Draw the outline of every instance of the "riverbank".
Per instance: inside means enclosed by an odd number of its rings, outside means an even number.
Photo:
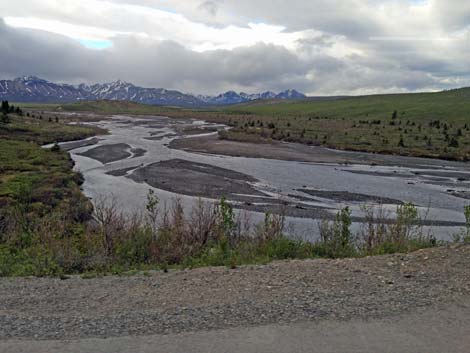
[[[219,267],[181,271],[157,272],[151,271],[130,276],[111,276],[87,279],[76,276],[63,280],[56,278],[12,278],[0,280],[0,339],[67,339],[159,334],[276,324],[289,324],[297,322],[347,321],[353,319],[367,320],[399,317],[405,314],[417,314],[450,305],[464,305],[470,298],[470,246],[456,245],[417,251],[409,254],[399,254],[357,259],[288,261],[276,262],[267,265],[245,266],[234,269]]]
[[[190,152],[213,154],[239,157],[258,158],[315,163],[349,164],[395,166],[410,168],[423,168],[452,167],[470,169],[466,163],[462,162],[444,160],[429,158],[423,158],[384,154],[361,152],[354,152],[332,149],[320,146],[309,146],[304,144],[275,141],[254,143],[252,142],[244,142],[222,139],[217,135],[202,136],[179,139],[172,140],[169,145],[170,148],[178,149]]]
[[[8,226],[13,223],[10,219],[15,218],[14,214],[22,213],[28,223],[36,223],[35,217],[41,217],[47,214],[52,214],[59,210],[63,211],[68,210],[74,219],[81,220],[90,215],[92,207],[80,191],[80,186],[84,181],[80,174],[73,172],[74,163],[69,154],[58,149],[45,149],[40,146],[49,143],[87,138],[105,132],[101,129],[93,127],[73,126],[47,119],[12,115],[8,123],[0,124],[0,242],[4,241],[9,231]]]

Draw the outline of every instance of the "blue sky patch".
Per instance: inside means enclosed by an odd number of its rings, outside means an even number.
[[[78,39],[78,40],[81,44],[87,48],[92,49],[105,49],[110,47],[114,44],[111,41],[107,40],[96,40],[82,39]]]

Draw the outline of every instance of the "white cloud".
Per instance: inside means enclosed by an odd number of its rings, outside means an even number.
[[[222,28],[191,21],[182,15],[158,9],[126,4],[117,4],[95,0],[84,0],[57,11],[64,13],[66,19],[71,13],[86,14],[86,20],[82,21],[77,17],[68,23],[61,20],[28,17],[6,16],[5,20],[8,25],[15,27],[37,29],[68,36],[74,39],[99,40],[108,40],[117,35],[123,34],[145,36],[155,40],[170,40],[175,41],[193,50],[202,51],[220,49],[230,49],[262,43],[280,45],[293,50],[297,40],[302,38],[307,34],[300,32],[284,32],[286,27],[261,23],[249,23],[245,26],[228,25]],[[46,6],[53,7],[56,1],[46,0]],[[106,16],[101,15],[106,12]]]
[[[121,32],[109,30],[101,28],[71,24],[53,20],[43,20],[38,18],[16,17],[5,17],[4,19],[6,24],[13,27],[33,29],[41,30],[63,35],[79,40],[89,40],[93,41],[104,40],[108,40],[117,35],[126,35],[137,34],[130,32]],[[145,35],[144,33],[140,33],[140,35]]]

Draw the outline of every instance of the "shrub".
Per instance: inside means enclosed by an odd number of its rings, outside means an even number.
[[[314,244],[306,242],[300,240],[290,239],[286,237],[280,237],[269,242],[266,250],[266,254],[269,259],[283,260],[286,259],[302,259],[312,257],[316,255],[316,249]]]
[[[219,226],[222,233],[227,239],[231,240],[236,229],[235,218],[233,208],[227,201],[225,197],[222,197],[217,209],[217,212],[219,216]]]
[[[425,235],[416,206],[411,203],[406,203],[397,206],[395,221],[391,218],[390,212],[385,211],[383,207],[375,208],[368,206],[363,206],[362,210],[365,215],[366,221],[361,230],[357,240],[357,244],[359,251],[362,255],[374,255],[401,252],[407,252],[422,248],[431,247],[437,244],[436,240],[430,235]]]
[[[158,236],[158,225],[159,207],[158,209],[159,200],[152,189],[149,189],[147,196],[147,205],[146,203],[147,219],[148,225],[151,230],[152,234],[154,240],[156,240]]]
[[[320,224],[320,238],[319,243],[321,255],[334,258],[337,257],[341,257],[354,256],[356,253],[352,234],[350,230],[351,222],[351,212],[348,207],[347,207],[338,212],[333,221],[323,220]]]
[[[397,146],[400,147],[404,148],[405,146],[403,138],[403,136],[400,136],[400,139]]]
[[[466,205],[465,207],[464,205],[465,226],[465,230],[463,232],[455,234],[454,237],[454,242],[460,243],[470,244],[470,205]]]
[[[396,218],[392,223],[383,209],[363,207],[367,222],[360,233],[354,235],[351,229],[351,211],[347,208],[340,210],[333,220],[320,222],[320,239],[314,243],[284,236],[285,217],[283,207],[276,213],[266,213],[264,221],[252,231],[250,219],[241,211],[237,216],[226,198],[215,204],[199,200],[190,213],[186,215],[179,199],[175,199],[171,205],[158,211],[155,230],[149,224],[148,211],[155,215],[153,208],[157,206],[157,198],[149,192],[150,205],[146,213],[137,213],[127,216],[120,213],[115,199],[97,198],[94,212],[95,222],[85,226],[74,221],[67,208],[39,217],[31,217],[31,205],[8,207],[8,218],[0,215],[0,221],[15,219],[5,229],[9,231],[0,238],[0,276],[23,275],[53,276],[65,273],[102,272],[122,273],[134,269],[151,267],[165,269],[169,266],[226,266],[232,268],[245,263],[263,263],[273,260],[321,257],[335,258],[411,251],[423,247],[436,246],[436,241],[432,237],[423,235],[417,210],[411,203],[397,206]],[[467,226],[466,240],[470,232],[470,206],[466,210]]]
[[[6,124],[10,123],[10,119],[8,115],[4,112],[3,111],[0,121],[1,123]]]
[[[449,142],[448,145],[448,147],[458,148],[459,147],[459,143],[458,140],[454,137],[452,137]]]
[[[26,276],[31,275],[40,277],[47,276],[54,276],[62,274],[62,270],[53,259],[51,253],[44,246],[36,246],[25,249],[17,249],[13,247],[0,246],[0,277],[9,276]]]

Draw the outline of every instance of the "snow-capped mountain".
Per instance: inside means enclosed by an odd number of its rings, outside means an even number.
[[[234,91],[228,91],[215,97],[211,97],[207,102],[207,103],[216,105],[220,105],[235,104],[245,102],[249,100],[243,97],[239,94]]]
[[[10,80],[0,80],[0,99],[18,102],[38,102],[53,103],[72,102],[84,100],[127,100],[145,104],[162,105],[172,105],[190,107],[213,105],[226,105],[246,102],[259,99],[302,99],[307,97],[294,90],[287,90],[277,94],[269,91],[256,94],[239,93],[231,91],[215,96],[208,96],[187,94],[174,90],[169,90],[161,88],[143,88],[120,80],[109,83],[88,85],[82,84],[75,86],[67,84],[57,84],[32,76],[26,76]]]
[[[269,91],[267,91],[262,93],[252,94],[240,93],[240,96],[246,100],[247,101],[249,101],[261,99],[275,99],[277,96],[277,94],[273,92]]]
[[[84,93],[72,85],[52,83],[42,79],[32,76],[25,76],[11,80],[0,80],[0,95],[1,99],[19,102],[56,102],[75,101],[81,99],[86,99]]]
[[[273,92],[269,91],[263,92],[264,93],[249,94],[241,92],[242,93],[237,93],[233,91],[229,91],[214,97],[205,97],[205,102],[214,105],[224,105],[242,103],[255,100],[280,99],[302,99],[307,98],[307,96],[295,90],[287,90],[277,94]]]
[[[288,89],[290,90],[286,90],[280,93],[275,97],[278,99],[302,99],[307,97],[302,93],[299,92],[294,89]]]
[[[146,104],[163,105],[196,106],[200,105],[200,100],[192,95],[185,94],[174,90],[168,90],[161,88],[144,88],[133,85],[133,84],[119,80],[111,83],[99,84],[88,86],[83,84],[78,86],[81,91],[86,92],[89,100],[99,100],[103,99],[114,100],[127,100]]]

